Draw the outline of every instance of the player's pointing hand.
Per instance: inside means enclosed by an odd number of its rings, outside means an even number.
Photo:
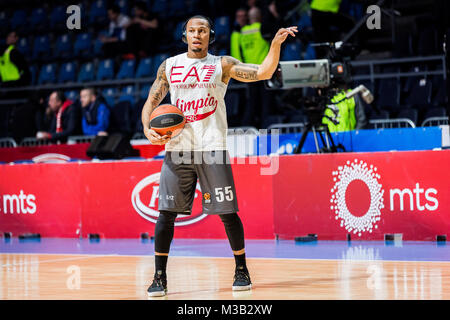
[[[274,37],[275,38],[271,41],[274,43],[280,45],[285,41],[289,34],[290,35],[294,37],[295,37],[295,33],[299,32],[298,31],[298,27],[296,26],[290,26],[292,27],[284,28],[280,28]]]

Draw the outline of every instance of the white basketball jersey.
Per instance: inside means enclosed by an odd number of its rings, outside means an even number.
[[[170,86],[171,103],[179,108],[184,114],[186,119],[186,123],[185,127],[179,135],[171,139],[166,145],[165,151],[201,151],[222,150],[226,150],[227,122],[226,110],[224,98],[228,84],[222,83],[222,76],[221,57],[212,55],[208,53],[206,57],[201,59],[188,58],[186,53],[166,59],[166,76]]]

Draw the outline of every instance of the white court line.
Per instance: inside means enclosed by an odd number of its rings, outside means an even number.
[[[450,261],[446,260],[404,260],[364,259],[342,259],[304,258],[294,258],[272,257],[246,257],[247,261],[250,260],[287,260],[310,261],[330,261],[353,262],[405,262],[420,263],[424,262],[429,263],[450,263]],[[10,254],[35,255],[48,255],[52,256],[57,255],[68,256],[93,257],[91,258],[108,257],[138,257],[145,258],[143,257],[153,258],[155,255],[136,255],[114,254],[104,254],[100,255],[92,254],[81,254],[69,253],[65,254],[57,253],[7,253]],[[206,256],[182,256],[170,255],[169,259],[178,258],[211,259],[211,258],[218,259],[234,259],[233,256],[228,257]],[[75,260],[78,258],[69,258],[65,259],[53,260],[56,261],[61,261],[74,259]],[[48,260],[44,262],[52,262],[52,260]],[[2,255],[0,252],[0,256]]]
[[[72,257],[56,259],[46,260],[42,260],[30,262],[24,261],[26,262],[2,264],[1,267],[9,267],[26,265],[39,264],[53,262],[65,261],[76,260],[94,258],[99,257],[97,256],[90,256],[92,257],[86,256],[82,256],[78,257]],[[13,255],[18,259],[17,255],[30,255],[32,254],[23,253],[19,254],[12,254]],[[0,257],[5,256],[8,254],[0,254]],[[8,255],[11,255],[9,252]],[[54,255],[58,255],[56,254],[51,254]],[[64,255],[62,254],[57,254],[60,255]]]

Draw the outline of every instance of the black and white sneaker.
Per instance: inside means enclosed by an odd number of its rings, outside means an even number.
[[[235,270],[234,280],[232,288],[233,291],[241,291],[250,290],[252,287],[251,281],[248,270],[247,270],[242,267],[239,268]]]
[[[154,279],[152,283],[147,290],[147,292],[149,297],[158,297],[165,296],[167,293],[167,279],[165,275],[162,275],[162,271],[158,271],[155,275]]]

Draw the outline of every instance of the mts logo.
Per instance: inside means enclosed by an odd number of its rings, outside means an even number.
[[[22,189],[18,195],[14,194],[5,194],[0,197],[0,205],[2,205],[0,208],[0,213],[2,210],[4,214],[28,214],[26,213],[33,214],[36,212],[36,197],[32,194],[25,194]]]
[[[416,183],[414,189],[406,188],[402,190],[398,189],[390,189],[390,210],[394,211],[395,207],[396,199],[399,205],[400,211],[404,211],[405,207],[405,202],[409,201],[409,208],[412,212],[416,209],[419,211],[425,211],[423,210],[433,211],[437,210],[439,205],[438,199],[435,197],[438,192],[436,189],[432,188],[425,189],[420,187],[419,183]]]

